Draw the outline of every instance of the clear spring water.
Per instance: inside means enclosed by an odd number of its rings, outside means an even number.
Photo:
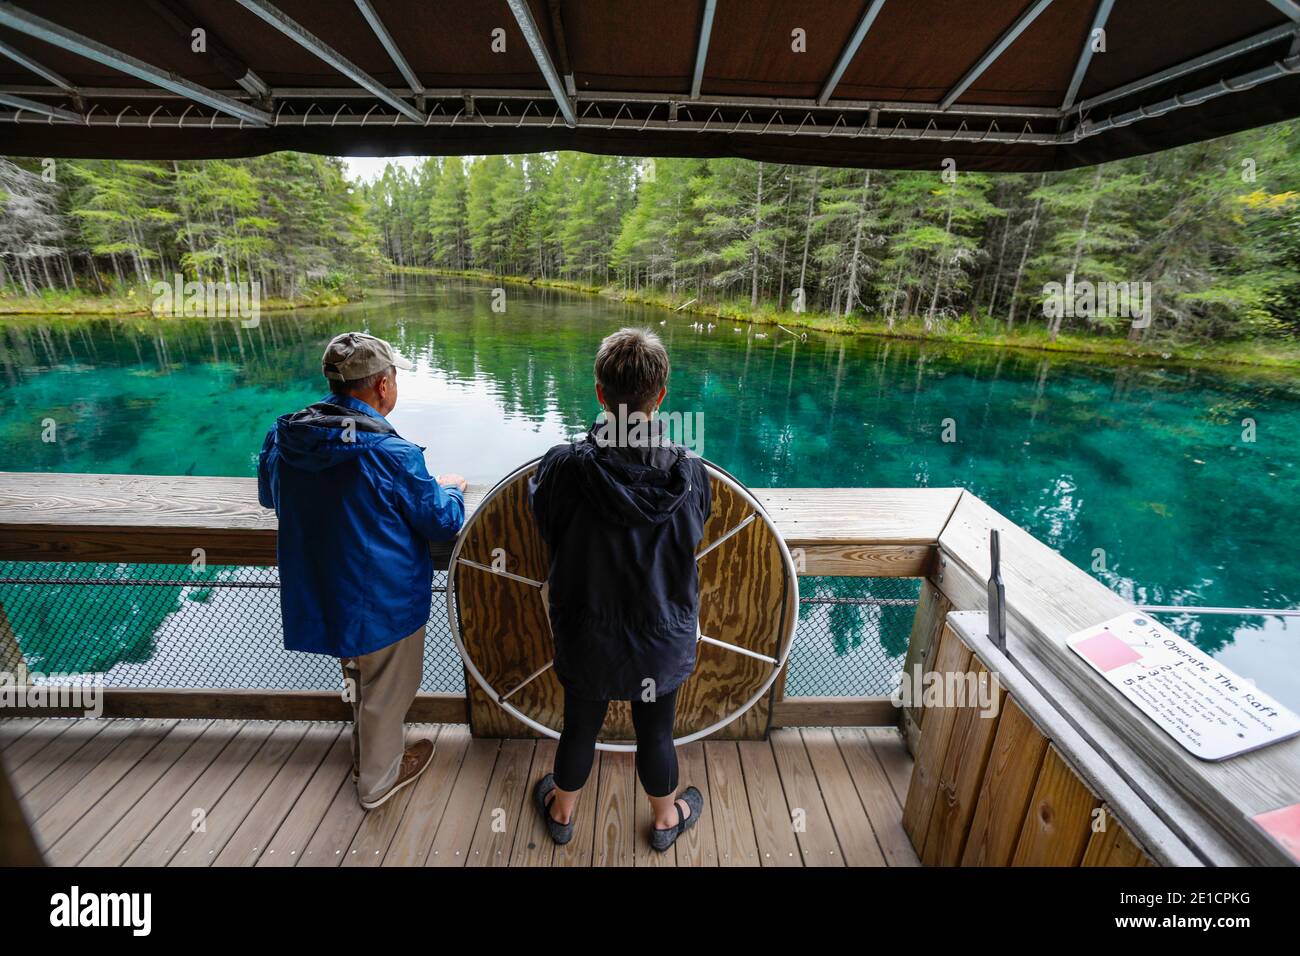
[[[1139,603],[1286,608],[1300,607],[1300,385],[1293,380],[1120,362],[1080,361],[1041,353],[814,334],[803,341],[776,329],[719,323],[712,330],[691,328],[698,318],[592,297],[509,285],[505,313],[492,312],[489,286],[460,280],[409,280],[348,307],[262,315],[260,328],[241,331],[230,321],[126,319],[8,319],[0,327],[5,346],[0,397],[0,470],[252,476],[263,433],[277,415],[313,402],[325,392],[317,365],[325,342],[338,331],[360,327],[392,340],[418,367],[399,379],[399,406],[390,418],[403,435],[428,447],[431,469],[463,472],[471,482],[490,482],[586,425],[597,409],[591,385],[591,362],[600,337],[623,324],[646,324],[663,334],[674,364],[665,410],[704,413],[704,453],[752,486],[965,486],[1121,594]],[[1166,624],[1300,709],[1300,618],[1164,615]],[[58,422],[58,442],[40,440],[45,418]],[[1254,420],[1254,442],[1243,440],[1243,419]]]

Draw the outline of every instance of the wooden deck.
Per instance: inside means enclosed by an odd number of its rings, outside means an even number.
[[[462,724],[413,724],[407,734],[434,739],[436,754],[424,777],[375,812],[361,810],[350,777],[349,737],[345,723],[220,720],[31,718],[0,720],[0,753],[50,862],[57,865],[197,866],[332,866],[389,865],[472,866],[759,866],[918,865],[901,823],[912,762],[894,728],[776,729],[768,741],[699,742],[680,749],[681,781],[701,788],[706,808],[700,823],[667,854],[655,854],[647,843],[648,804],[636,780],[631,753],[600,753],[580,805],[573,843],[558,849],[547,839],[528,799],[533,780],[551,768],[554,741],[473,739]]]

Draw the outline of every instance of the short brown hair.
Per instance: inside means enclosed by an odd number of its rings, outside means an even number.
[[[617,411],[620,405],[635,411],[647,411],[666,384],[670,369],[668,354],[660,338],[648,329],[627,327],[609,335],[602,341],[597,353],[594,365],[595,380],[600,386],[611,410]]]

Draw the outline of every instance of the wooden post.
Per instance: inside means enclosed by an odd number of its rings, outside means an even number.
[[[16,685],[23,686],[29,684],[29,674],[24,655],[8,618],[2,601],[0,601],[0,671],[13,675],[13,680]]]
[[[923,581],[903,668],[903,680],[912,680],[916,669],[924,673],[933,661],[945,619],[952,605],[939,587],[929,577]],[[920,746],[920,731],[924,715],[921,701],[913,700],[899,712],[899,721],[904,741],[910,753],[916,756]]]
[[[1131,834],[1139,831],[1165,862],[1183,865],[1197,862],[1174,834],[1053,705],[985,636],[986,619],[983,614],[959,613],[950,615],[939,639],[932,670],[944,676],[943,687],[962,688],[963,699],[945,699],[930,706],[907,794],[902,825],[925,865],[1003,866],[1012,865],[1125,865],[1124,861],[1149,859]],[[1110,813],[1117,806],[1125,824]],[[1097,819],[1103,804],[1106,819]]]
[[[1032,667],[1036,684],[1047,689],[1053,701],[1067,701],[1072,720],[1142,789],[1145,801],[1168,817],[1184,846],[1195,847],[1200,861],[1241,865],[1294,865],[1295,859],[1253,822],[1259,814],[1300,801],[1300,736],[1222,761],[1205,761],[1186,751],[1079,658],[1067,645],[1069,635],[1135,610],[1135,606],[977,498],[965,493],[939,536],[944,591],[961,611],[983,610],[987,603],[990,529],[999,530],[1002,574],[1006,587],[1007,650],[1019,668]],[[1159,853],[1140,832],[1132,831],[1148,851]]]
[[[953,723],[946,755],[935,779],[940,797],[935,800],[925,839],[919,851],[923,865],[956,866],[960,861],[979,790],[993,745],[1000,713],[1005,702],[1005,691],[998,686],[994,713],[984,712],[977,702],[967,702],[961,706]],[[977,693],[992,696],[992,676],[977,659],[972,656],[971,669],[981,686]]]
[[[1092,833],[1081,865],[1087,867],[1133,867],[1152,866],[1151,862],[1124,827],[1112,815],[1108,806],[1103,805],[1101,809],[1104,828],[1096,830]]]
[[[1018,843],[1022,822],[1032,794],[1048,742],[1012,699],[1007,699],[1002,712],[960,862],[961,866],[1005,866],[1010,864]]]
[[[932,708],[930,725],[921,740],[921,746],[916,754],[912,778],[903,815],[903,826],[919,853],[924,846],[938,791],[938,776],[944,763],[953,725],[960,710],[952,701]],[[944,629],[936,657],[935,671],[945,674],[955,674],[969,671],[972,653],[951,629]]]
[[[1024,820],[1012,865],[1019,866],[1076,866],[1081,864],[1090,837],[1094,811],[1101,805],[1099,800],[1073,770],[1054,746],[1049,745]]]

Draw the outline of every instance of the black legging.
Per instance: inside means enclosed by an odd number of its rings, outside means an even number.
[[[653,797],[665,797],[675,793],[678,781],[678,766],[673,740],[676,693],[676,689],[648,703],[635,699],[630,704],[637,741],[636,764],[638,775],[647,794]],[[576,791],[584,786],[593,764],[596,740],[604,721],[609,701],[585,700],[565,692],[564,725],[555,756],[554,773],[556,785],[565,791]]]

